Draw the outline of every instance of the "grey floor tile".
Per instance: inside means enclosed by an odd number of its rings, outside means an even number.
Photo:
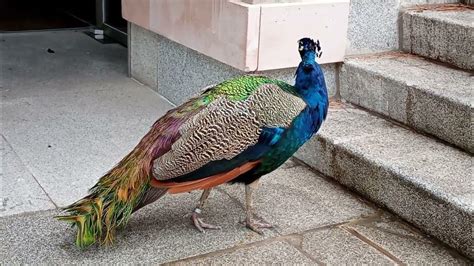
[[[208,206],[202,216],[207,222],[221,225],[222,229],[200,233],[192,226],[189,214],[194,208],[199,198],[199,192],[194,192],[172,196],[167,196],[135,213],[127,226],[117,234],[115,244],[111,246],[94,246],[82,251],[73,245],[75,232],[67,223],[56,221],[53,217],[58,211],[49,211],[30,214],[23,214],[0,218],[0,231],[2,232],[0,264],[33,264],[40,262],[45,264],[72,263],[83,263],[87,264],[98,263],[160,263],[185,258],[262,240],[274,236],[271,232],[262,237],[238,223],[243,209],[227,196],[219,192],[211,194],[208,202]]]
[[[331,228],[327,229],[321,230],[304,234],[302,246],[303,250],[318,260],[328,265],[395,265],[395,262],[385,256],[373,247],[365,243],[348,232],[340,228]]]
[[[299,165],[294,167],[279,169],[266,176],[262,177],[260,185],[254,197],[255,211],[257,215],[274,225],[277,231],[283,234],[293,233],[315,228],[326,225],[338,223],[374,213],[374,209],[356,198],[354,195],[349,193],[341,187],[327,180],[316,174],[306,167]],[[244,189],[243,185],[227,185],[222,188],[233,197],[239,200],[242,205],[244,198]]]
[[[102,45],[81,32],[67,31],[24,34],[9,34],[2,37],[7,40],[0,49],[12,50],[12,42],[17,44],[14,50],[6,55],[7,59],[2,61],[2,66],[9,71],[1,104],[3,113],[1,130],[21,159],[58,206],[65,206],[82,197],[92,185],[134,147],[155,121],[171,108],[170,104],[155,92],[133,81],[126,76],[126,48],[116,44]],[[44,50],[48,48],[55,50],[55,54],[49,54]]]
[[[384,215],[382,219],[360,224],[353,224],[349,226],[398,258],[404,263],[411,265],[424,265],[434,263],[441,265],[468,265],[470,262],[453,250],[439,244],[423,235],[409,226],[388,215]]]
[[[283,265],[306,264],[315,264],[317,263],[303,254],[294,247],[283,241],[270,241],[272,242],[253,245],[237,249],[227,250],[214,254],[206,255],[202,257],[186,259],[186,260],[170,263],[170,265],[247,265],[278,264]]]
[[[31,174],[25,167],[9,144],[1,134],[0,139],[1,160],[0,189],[0,217],[19,213],[50,209],[54,209],[55,206],[44,192]]]
[[[4,81],[4,95],[6,99],[51,95],[66,91],[75,92],[82,92],[95,89],[95,85],[109,81],[126,78],[127,72],[127,49],[119,44],[101,44],[80,31],[65,30],[63,31],[50,31],[3,34],[0,49],[2,57],[1,65],[6,77]],[[52,49],[55,53],[47,53],[48,49]]]

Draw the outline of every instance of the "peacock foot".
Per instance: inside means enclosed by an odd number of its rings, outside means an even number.
[[[252,220],[248,220],[247,218],[247,220],[240,222],[243,224],[249,229],[261,235],[263,235],[264,234],[262,230],[260,229],[267,228],[273,228],[273,226],[272,224],[261,221],[250,219]]]
[[[193,223],[197,230],[198,230],[202,233],[205,233],[205,229],[211,229],[218,230],[222,228],[219,226],[214,225],[210,224],[204,222],[202,218],[199,217],[199,215],[201,211],[200,209],[196,208],[193,212],[191,216],[191,221],[192,219]]]

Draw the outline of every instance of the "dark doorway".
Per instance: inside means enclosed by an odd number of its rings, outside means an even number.
[[[127,41],[127,22],[122,18],[121,11],[121,0],[19,0],[0,0],[0,32],[10,32],[34,30],[45,30],[75,28],[84,28],[91,27],[102,29],[107,37],[126,45]]]
[[[36,0],[2,0],[0,3],[0,31],[14,31],[37,30],[72,28],[76,28],[92,26],[96,24],[96,7],[95,0],[44,0],[40,1]]]
[[[100,20],[97,24],[104,29],[105,34],[110,37],[125,45],[126,45],[127,41],[127,22],[122,18],[121,11],[121,0],[97,0],[97,19]]]

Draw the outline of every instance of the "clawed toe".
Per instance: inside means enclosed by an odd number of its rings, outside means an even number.
[[[249,229],[257,233],[262,235],[264,234],[262,230],[260,229],[267,228],[273,228],[273,225],[270,224],[262,221],[252,220],[248,221],[243,221],[242,223]]]
[[[209,229],[218,230],[222,228],[219,226],[214,225],[210,224],[204,222],[202,218],[199,218],[197,213],[193,213],[191,217],[192,220],[194,225],[198,231],[199,230],[201,233],[205,233],[205,229]]]

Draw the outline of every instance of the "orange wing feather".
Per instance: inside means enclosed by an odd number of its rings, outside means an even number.
[[[159,188],[164,188],[168,189],[168,193],[174,194],[179,193],[188,192],[194,190],[211,188],[230,181],[235,178],[244,173],[252,169],[261,162],[259,161],[255,161],[246,163],[228,172],[222,173],[207,177],[202,179],[184,182],[165,182],[152,178],[150,183],[152,187]]]

